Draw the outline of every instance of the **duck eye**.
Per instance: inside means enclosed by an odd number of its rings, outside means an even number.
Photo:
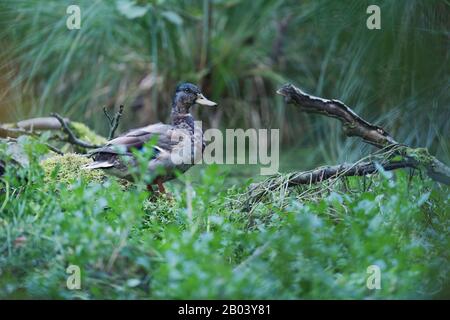
[[[186,93],[190,93],[190,90],[189,89],[185,89],[184,92]]]

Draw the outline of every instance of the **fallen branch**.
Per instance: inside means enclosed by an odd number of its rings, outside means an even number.
[[[415,161],[407,160],[401,161],[394,161],[383,164],[379,164],[376,162],[365,162],[358,164],[343,164],[318,168],[310,171],[295,173],[292,175],[288,182],[288,186],[292,186],[304,184],[320,183],[325,180],[346,176],[362,176],[379,172],[380,167],[387,171],[403,168],[417,168],[417,164]]]
[[[23,129],[31,131],[54,130],[59,130],[61,129],[61,125],[59,121],[53,117],[39,117],[37,118],[33,118],[20,121],[15,124],[17,127]],[[63,118],[65,122],[70,124],[70,120],[66,118]]]
[[[291,84],[286,84],[276,92],[284,97],[286,102],[298,106],[300,110],[309,113],[320,114],[338,119],[342,122],[344,131],[347,136],[356,136],[362,138],[366,142],[379,148],[379,151],[353,164],[344,164],[332,166],[326,166],[303,172],[295,172],[285,175],[276,175],[260,183],[252,185],[245,195],[244,209],[249,210],[264,197],[279,189],[283,193],[287,188],[302,185],[310,185],[327,181],[336,181],[342,177],[355,176],[364,176],[376,173],[381,169],[387,171],[405,168],[418,169],[425,168],[429,177],[436,181],[450,185],[450,168],[429,154],[428,150],[424,148],[413,148],[400,144],[388,133],[382,128],[370,123],[359,116],[350,108],[340,101],[324,99],[307,94]]]
[[[38,117],[40,118],[35,118],[23,120],[13,124],[0,124],[0,138],[17,138],[22,135],[27,135],[36,137],[40,136],[39,131],[48,130],[61,130],[61,125],[59,121],[53,117]],[[65,123],[70,123],[69,119],[64,118]]]
[[[382,160],[381,155],[379,160],[366,161],[366,160],[351,164],[343,164],[332,166],[324,166],[312,170],[301,172],[295,172],[285,175],[273,176],[262,182],[252,186],[246,196],[245,207],[250,209],[253,204],[258,202],[265,196],[276,190],[302,185],[311,185],[329,180],[336,180],[343,177],[356,176],[364,176],[377,173],[381,170],[388,171],[404,168],[414,169],[418,168],[416,161],[412,159],[406,160]]]
[[[428,150],[423,148],[412,148],[399,143],[381,127],[372,124],[363,119],[359,116],[351,109],[343,103],[337,100],[324,99],[307,94],[300,89],[291,84],[286,84],[276,92],[285,97],[285,102],[293,104],[299,107],[301,111],[310,113],[321,114],[330,117],[336,118],[342,122],[344,131],[347,136],[357,136],[363,139],[363,141],[380,148],[387,148],[396,147],[396,152],[408,161],[415,161],[417,166],[425,167],[429,177],[436,181],[449,185],[450,183],[450,168],[428,153]]]
[[[102,146],[96,145],[94,145],[81,140],[78,138],[76,136],[69,127],[68,124],[63,117],[56,113],[52,113],[51,116],[57,119],[61,125],[63,131],[67,134],[68,138],[67,142],[71,143],[71,144],[79,146],[83,148],[90,149],[98,148]]]
[[[69,141],[65,140],[60,134],[50,136],[49,140],[54,140],[63,141],[71,143],[70,136],[76,137],[76,134],[72,132],[71,126],[76,124],[65,118],[63,118],[58,115],[58,116],[31,118],[14,123],[0,124],[0,139],[9,139],[13,140],[25,135],[37,138],[40,137],[43,131],[62,131],[67,133],[69,137]],[[63,155],[63,152],[49,143],[45,143],[50,150],[58,154]],[[90,145],[88,142],[85,142],[78,138],[75,138],[76,144],[81,146]],[[82,141],[82,143],[78,142]]]
[[[331,117],[336,118],[342,122],[344,131],[347,136],[356,136],[360,137],[366,142],[381,148],[391,145],[397,145],[398,143],[382,128],[372,124],[363,119],[359,116],[351,109],[339,100],[330,100],[317,97],[307,94],[298,88],[291,84],[286,84],[276,92],[285,97],[286,104],[294,104],[299,107],[303,111],[309,113],[322,114]]]
[[[42,131],[62,131],[67,135],[67,139],[59,135],[50,137],[51,139],[55,139],[67,142],[73,145],[88,149],[98,148],[102,146],[81,140],[74,132],[76,123],[72,123],[69,119],[63,117],[56,113],[52,113],[50,117],[46,117],[34,118],[20,121],[16,123],[6,124],[0,124],[0,138],[17,138],[22,135],[26,135],[35,137],[39,137]],[[108,120],[110,128],[108,141],[113,138],[118,127],[123,113],[124,106],[121,105],[118,112],[112,117],[107,113],[106,109],[103,110]],[[56,148],[48,144],[48,147],[53,151],[62,154],[62,152]]]
[[[17,138],[22,135],[37,136],[39,135],[34,132],[20,128],[15,128],[9,127],[2,125],[0,125],[0,138],[9,138],[7,137],[13,138]]]
[[[16,141],[16,140],[19,136],[26,135],[34,137],[38,137],[41,136],[37,133],[31,130],[27,130],[22,128],[10,128],[3,126],[0,125],[0,140],[5,138],[12,141]],[[51,145],[47,143],[44,143],[50,150],[58,154],[62,155],[63,153],[62,151]]]

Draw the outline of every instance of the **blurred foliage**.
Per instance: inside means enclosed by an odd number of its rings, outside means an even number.
[[[16,120],[56,111],[74,120],[83,122],[107,136],[107,125],[100,110],[104,106],[112,107],[125,103],[127,117],[121,125],[122,130],[153,122],[167,120],[173,88],[179,81],[190,81],[201,84],[206,95],[220,104],[218,111],[194,110],[205,125],[224,128],[243,127],[281,128],[283,142],[313,148],[315,163],[355,159],[368,150],[355,147],[355,140],[343,140],[338,123],[304,115],[290,106],[286,106],[274,92],[283,82],[290,81],[314,94],[342,100],[370,120],[383,125],[400,141],[415,146],[427,147],[444,160],[450,160],[449,139],[449,116],[448,3],[436,0],[369,1],[351,0],[288,1],[274,0],[251,1],[237,0],[206,0],[202,1],[156,0],[78,1],[81,8],[81,30],[66,29],[66,9],[70,1],[17,0],[0,2],[0,72],[0,119]],[[366,26],[368,4],[378,4],[381,8],[382,30],[368,30]]]
[[[322,189],[322,195],[306,199],[294,190],[285,198],[283,207],[275,203],[262,203],[251,212],[241,212],[235,201],[246,186],[222,190],[224,176],[220,176],[216,165],[201,171],[200,181],[194,183],[185,177],[185,189],[173,188],[174,202],[164,198],[148,203],[144,185],[138,184],[126,192],[115,179],[99,183],[82,178],[62,183],[55,179],[47,180],[38,159],[47,151],[44,143],[26,138],[19,141],[27,153],[30,165],[26,169],[8,166],[0,184],[0,298],[77,298],[81,299],[104,298],[253,298],[257,299],[336,298],[449,298],[449,190],[417,176],[410,178],[406,172],[387,172],[368,178],[371,182],[363,186],[360,178],[349,179],[338,187]],[[73,263],[81,268],[81,290],[68,290],[66,268]],[[381,290],[369,290],[366,286],[369,265],[378,265],[381,270]],[[0,160],[8,161],[8,152],[0,152]]]

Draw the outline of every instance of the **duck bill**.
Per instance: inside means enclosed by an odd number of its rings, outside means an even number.
[[[209,100],[202,94],[198,94],[197,98],[194,102],[200,105],[209,106],[217,106],[217,103],[214,102]]]

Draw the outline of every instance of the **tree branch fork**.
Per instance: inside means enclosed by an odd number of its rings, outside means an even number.
[[[245,196],[244,208],[251,211],[255,204],[259,202],[263,197],[277,190],[284,191],[288,188],[303,185],[311,185],[329,181],[333,182],[342,177],[357,176],[364,176],[377,173],[382,170],[389,171],[403,168],[420,169],[424,168],[430,178],[438,182],[448,185],[450,184],[450,168],[431,155],[426,148],[412,148],[398,142],[383,128],[367,121],[358,115],[349,107],[339,100],[321,98],[310,95],[291,84],[286,84],[276,92],[283,96],[286,103],[295,105],[302,112],[322,115],[339,120],[342,124],[344,133],[349,137],[360,137],[364,142],[379,148],[376,152],[352,164],[342,164],[331,166],[325,166],[307,171],[293,172],[286,175],[277,175],[270,177],[264,181],[251,186]]]
[[[361,138],[365,142],[374,146],[380,149],[388,150],[390,149],[394,150],[392,154],[401,156],[404,160],[398,161],[392,161],[381,164],[385,170],[392,170],[402,168],[425,168],[429,177],[438,182],[450,185],[450,168],[430,154],[427,149],[421,148],[412,148],[398,142],[383,128],[367,121],[358,115],[349,107],[339,100],[321,98],[310,95],[291,84],[286,84],[276,92],[283,96],[287,104],[293,104],[298,107],[300,111],[309,113],[318,114],[337,119],[343,124],[343,131],[348,137],[353,136]],[[377,172],[375,163],[364,163],[366,164],[349,165],[342,165],[313,170],[312,172],[296,175],[289,184],[303,184],[313,182],[318,182],[342,175],[362,175]],[[307,178],[309,176],[309,182]]]

